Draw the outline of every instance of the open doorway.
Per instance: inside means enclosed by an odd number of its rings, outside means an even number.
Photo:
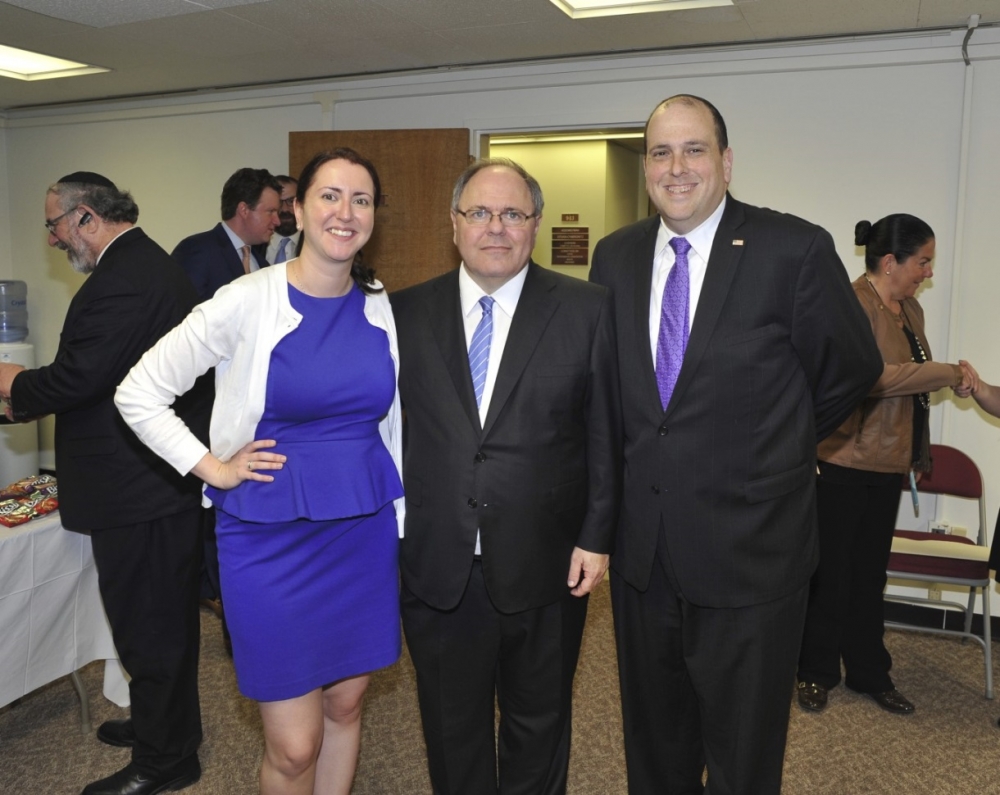
[[[583,279],[587,278],[594,246],[605,235],[648,216],[650,209],[643,178],[643,128],[612,129],[482,135],[480,148],[482,157],[506,157],[520,164],[540,182],[545,198],[545,207],[532,257],[539,265]]]

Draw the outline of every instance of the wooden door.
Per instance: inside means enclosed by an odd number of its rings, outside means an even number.
[[[351,147],[375,164],[382,186],[383,202],[377,211],[373,236],[364,249],[366,261],[390,292],[419,283],[457,267],[461,259],[454,245],[449,211],[454,183],[469,163],[469,131],[464,129],[290,132],[289,137],[289,174],[297,176],[305,164],[318,152],[344,146]]]

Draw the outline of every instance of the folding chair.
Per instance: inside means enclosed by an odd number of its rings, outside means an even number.
[[[916,486],[919,492],[961,497],[978,501],[979,525],[975,540],[962,536],[895,529],[887,572],[889,578],[960,586],[970,588],[967,606],[954,601],[885,594],[886,601],[958,611],[964,613],[964,629],[960,631],[942,628],[931,628],[898,621],[885,621],[888,627],[975,639],[983,647],[985,661],[986,699],[993,699],[990,611],[990,596],[989,547],[987,543],[984,486],[979,468],[967,455],[952,447],[943,445],[931,445],[932,472],[924,474]],[[977,592],[983,596],[983,637],[971,631]],[[910,490],[907,482],[903,490]]]

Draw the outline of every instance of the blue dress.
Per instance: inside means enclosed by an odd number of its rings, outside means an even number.
[[[366,320],[363,294],[356,286],[343,298],[313,298],[288,285],[290,303],[304,317],[298,328],[284,337],[271,353],[264,412],[255,439],[274,439],[287,462],[270,483],[245,481],[233,490],[206,490],[216,507],[221,581],[239,688],[244,695],[259,701],[283,700],[299,696],[324,685],[394,663],[401,653],[397,568],[398,536],[392,500],[403,495],[398,472],[377,428],[391,405],[396,387],[387,334]]]

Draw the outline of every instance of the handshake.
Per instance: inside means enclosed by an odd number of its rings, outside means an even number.
[[[958,397],[965,398],[972,396],[979,390],[981,385],[979,376],[977,372],[967,360],[959,360],[959,365],[962,371],[962,381],[956,386],[952,386],[953,390]]]
[[[966,361],[960,360],[959,364],[962,369],[963,375],[962,382],[953,388],[956,395],[963,398],[971,396],[984,411],[996,417],[1000,417],[1000,388],[981,380],[975,369]]]

